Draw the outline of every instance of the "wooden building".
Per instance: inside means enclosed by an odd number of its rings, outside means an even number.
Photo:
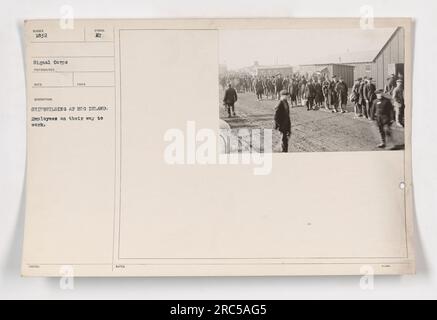
[[[295,69],[302,74],[311,74],[320,72],[327,73],[331,76],[334,75],[342,76],[349,87],[353,85],[353,80],[362,77],[373,78],[377,87],[383,89],[385,86],[388,78],[393,74],[399,77],[404,77],[405,49],[405,38],[404,29],[400,27],[395,29],[391,35],[379,51],[375,50],[371,51],[353,52],[348,52],[341,55],[333,55],[324,57],[319,59],[312,64],[302,65]]]
[[[355,79],[361,77],[372,77],[374,80],[377,88],[383,89],[386,84],[388,78],[393,74],[399,77],[404,77],[405,49],[405,32],[403,28],[399,27],[395,31],[375,57],[369,61],[349,63],[355,67],[354,74]]]
[[[280,74],[283,76],[291,76],[293,73],[293,67],[290,65],[279,65],[263,66],[259,65],[261,66],[257,66],[254,68],[254,72],[253,74],[257,76],[274,76]]]
[[[293,68],[292,66],[287,64],[282,65],[276,64],[278,65],[261,65],[256,61],[255,60],[254,64],[248,67],[240,68],[237,72],[245,74],[249,74],[253,76],[274,76],[280,74],[283,76],[291,76],[293,73]]]

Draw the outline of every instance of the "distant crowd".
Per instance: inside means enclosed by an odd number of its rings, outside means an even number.
[[[282,133],[282,148],[284,152],[288,152],[288,141],[291,131],[290,113],[289,109],[299,105],[306,107],[307,111],[323,109],[333,113],[345,113],[348,100],[353,104],[355,116],[364,118],[376,122],[381,138],[381,143],[377,146],[385,149],[387,137],[391,137],[391,126],[394,121],[398,127],[404,127],[404,98],[403,79],[394,75],[388,78],[384,89],[377,89],[373,79],[365,77],[356,79],[353,86],[349,89],[343,78],[334,75],[330,80],[327,75],[315,74],[311,76],[295,74],[290,75],[260,76],[254,76],[247,74],[228,74],[220,77],[220,84],[224,91],[223,102],[227,110],[229,117],[236,116],[235,109],[235,103],[238,99],[238,93],[254,93],[258,101],[265,99],[274,99],[279,101],[274,114],[275,128]]]

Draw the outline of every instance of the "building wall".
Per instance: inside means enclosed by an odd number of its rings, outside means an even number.
[[[355,68],[354,73],[354,78],[365,77],[365,76],[373,78],[378,89],[384,89],[386,82],[386,80],[391,74],[389,70],[391,64],[404,64],[405,60],[405,53],[404,49],[405,47],[404,28],[398,28],[392,37],[382,49],[378,56],[376,58],[374,62],[353,64]],[[403,70],[403,66],[399,69]],[[402,70],[400,74],[403,74]]]
[[[335,64],[328,64],[326,65],[308,65],[298,66],[299,73],[303,75],[307,74],[311,76],[314,73],[323,71],[323,73],[327,72],[330,79],[334,75],[343,78],[345,82],[349,87],[353,85],[354,67],[349,65]]]
[[[316,72],[319,71],[325,67],[326,66],[310,65],[301,65],[296,68],[298,72],[302,75],[307,75],[305,74],[311,75]]]
[[[373,62],[366,62],[362,63],[357,63],[353,64],[354,68],[354,80],[360,78],[360,77],[363,78],[365,77],[370,78],[370,77],[375,78],[373,71]]]
[[[405,46],[404,29],[402,28],[398,28],[395,34],[389,41],[375,60],[375,65],[373,69],[375,73],[376,77],[374,77],[378,88],[384,88],[386,83],[386,79],[390,76],[389,71],[389,64],[404,64],[405,60],[405,54],[404,50]]]
[[[335,64],[336,65],[332,65],[332,69],[333,75],[337,75],[337,77],[342,77],[349,88],[353,86],[354,80],[354,66],[347,65]]]

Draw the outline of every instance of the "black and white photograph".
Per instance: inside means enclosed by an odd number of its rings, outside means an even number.
[[[237,142],[227,148],[227,153],[246,152],[267,152],[252,131],[261,132],[272,129],[272,152],[339,152],[358,151],[403,150],[405,145],[404,127],[405,123],[404,98],[405,31],[402,27],[361,29],[358,25],[357,29],[292,29],[270,30],[221,30],[219,36],[219,56],[220,128],[229,130]]]

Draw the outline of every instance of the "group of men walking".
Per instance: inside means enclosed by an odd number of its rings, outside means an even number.
[[[364,117],[370,120],[374,119],[375,110],[373,110],[374,106],[374,102],[377,98],[376,87],[372,78],[363,77],[365,78],[358,78],[353,86],[350,99],[354,106],[354,110],[357,117]],[[387,79],[387,84],[382,92],[386,98],[392,101],[394,114],[393,119],[398,127],[404,127],[403,111],[404,105],[404,100],[403,79],[393,75]]]
[[[290,76],[275,75],[277,76],[257,76],[251,77],[246,75],[240,76],[232,76],[227,79],[223,77],[220,82],[225,90],[227,82],[229,84],[239,92],[254,92],[259,102],[264,99],[280,99],[280,92],[285,89],[289,94],[289,99],[292,106],[305,105],[308,111],[323,108],[332,112],[340,112],[345,113],[348,96],[348,88],[342,77],[333,76],[331,80],[323,75],[307,76],[301,76],[297,73]]]
[[[343,78],[334,75],[331,79],[317,74],[311,77],[300,76],[296,74],[291,76],[278,75],[271,77],[261,76],[252,78],[247,76],[237,79],[237,83],[242,84],[239,91],[255,93],[260,102],[264,97],[279,100],[274,113],[275,128],[282,134],[282,152],[288,152],[288,142],[291,132],[290,108],[300,105],[305,106],[307,111],[323,109],[333,113],[346,113],[346,106],[349,99],[353,104],[356,117],[363,117],[371,121],[376,121],[381,138],[381,142],[377,147],[382,148],[386,147],[386,139],[391,136],[391,126],[394,121],[401,128],[404,124],[403,119],[404,99],[403,80],[393,75],[387,80],[387,84],[384,89],[376,90],[376,86],[372,78],[357,78],[349,94],[349,89]],[[235,103],[238,99],[237,90],[232,85],[236,83],[235,76],[233,80],[228,82],[223,101],[229,117],[235,116]]]

